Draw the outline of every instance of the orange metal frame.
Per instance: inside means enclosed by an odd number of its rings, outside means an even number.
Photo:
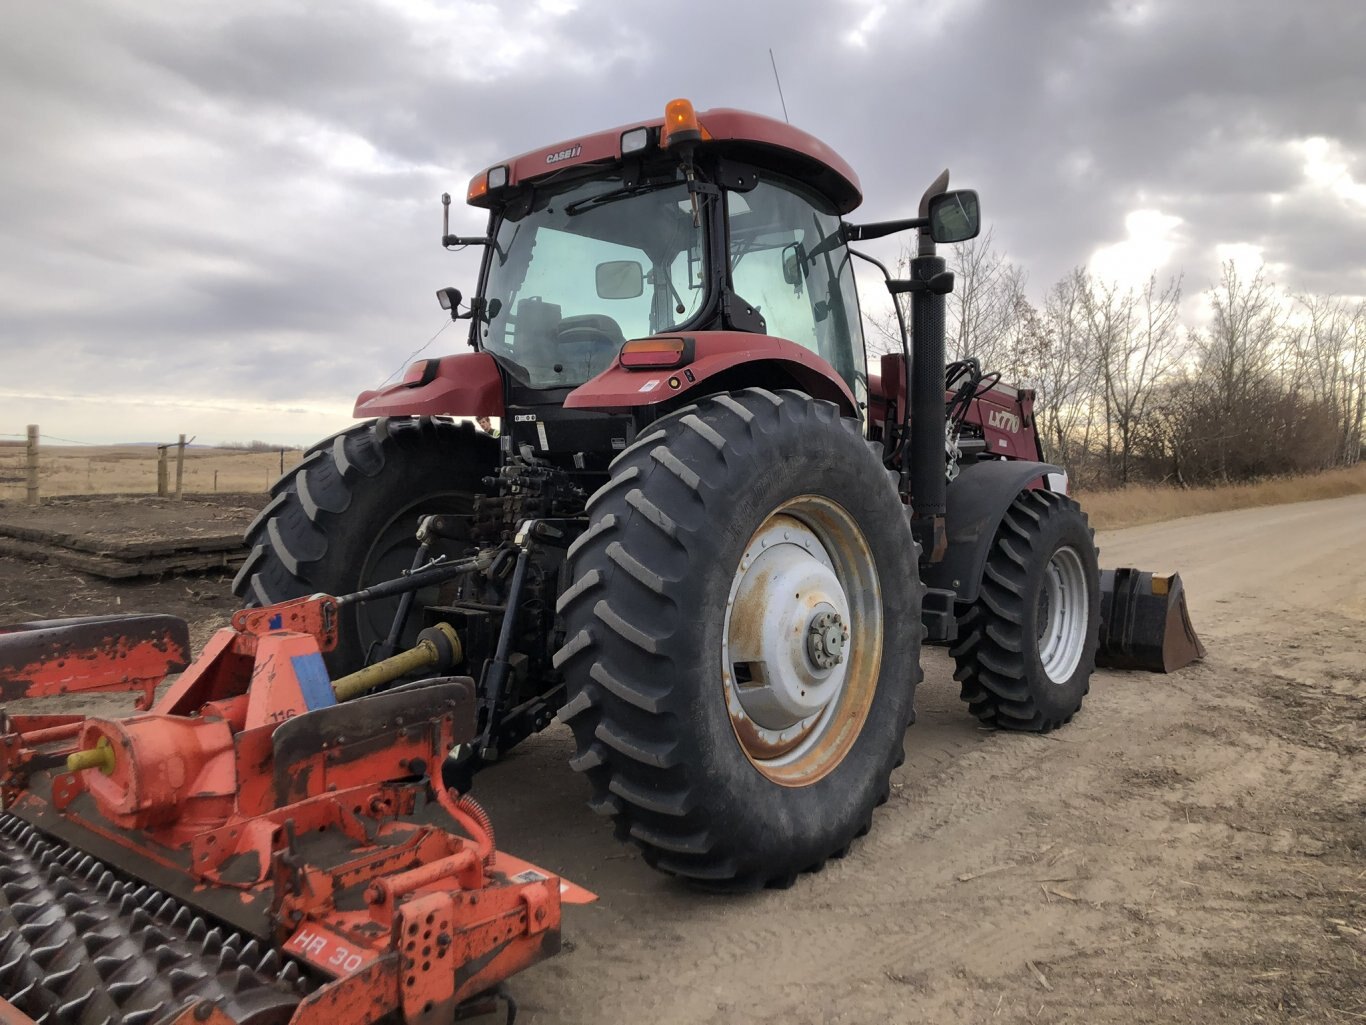
[[[143,690],[138,708],[149,708],[155,687],[167,674],[183,670],[189,662],[188,626],[182,619],[165,615],[135,615],[86,617],[31,623],[16,627],[0,627],[0,701],[98,691]]]
[[[410,1025],[450,1021],[455,1008],[559,949],[562,902],[590,902],[590,893],[496,849],[487,818],[471,798],[440,791],[439,765],[451,748],[474,734],[473,684],[466,679],[439,681],[402,706],[410,712],[371,722],[364,736],[328,735],[335,700],[320,654],[336,645],[337,605],[329,596],[316,597],[237,613],[149,712],[121,719],[71,716],[12,716],[0,723],[0,805],[41,829],[126,850],[129,866],[157,866],[145,881],[203,905],[216,896],[210,912],[257,933],[328,980],[300,1003],[291,1025],[365,1025],[391,1013]],[[112,767],[62,771],[66,756],[106,744],[113,748]],[[433,823],[431,812],[415,817],[434,797],[467,836]],[[0,1000],[0,1025],[26,1021],[16,1010]],[[277,749],[275,732],[293,722],[294,745]],[[285,766],[275,765],[277,750],[302,751]],[[312,741],[310,714],[320,723],[316,747]]]

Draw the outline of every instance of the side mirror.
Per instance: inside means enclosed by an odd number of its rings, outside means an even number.
[[[448,311],[453,321],[459,319],[459,307],[462,300],[462,294],[457,288],[447,287],[437,291],[436,295],[442,309]]]
[[[955,190],[936,195],[929,200],[928,215],[930,237],[937,243],[952,243],[966,241],[977,236],[980,230],[980,211],[977,193],[973,190]]]
[[[782,254],[782,270],[785,283],[800,291],[805,275],[807,261],[802,243],[794,243],[784,247]]]
[[[644,293],[643,269],[640,263],[633,261],[610,261],[596,265],[596,290],[599,298],[608,299],[629,299],[638,297]]]

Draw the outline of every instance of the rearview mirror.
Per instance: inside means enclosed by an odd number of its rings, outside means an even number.
[[[804,279],[806,275],[806,256],[802,243],[794,243],[785,247],[782,251],[782,269],[785,282],[800,291]]]
[[[977,236],[980,230],[980,211],[977,193],[973,190],[956,190],[939,194],[930,199],[928,210],[930,235],[936,243],[952,243],[965,241]]]
[[[630,299],[642,295],[644,288],[642,264],[634,261],[607,261],[596,266],[596,288],[598,297],[605,299]]]

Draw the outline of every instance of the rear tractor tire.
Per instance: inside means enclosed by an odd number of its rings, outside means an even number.
[[[559,714],[576,736],[574,768],[588,776],[594,809],[613,818],[619,838],[634,841],[652,866],[710,888],[732,890],[785,885],[843,852],[870,827],[874,807],[887,799],[891,771],[901,762],[919,669],[921,584],[906,515],[892,480],[852,419],[842,419],[836,406],[799,393],[749,389],[703,400],[662,419],[611,464],[611,480],[588,501],[589,528],[569,549],[569,585],[559,600],[567,640],[554,659],[565,675],[569,701]]]
[[[270,501],[246,532],[251,552],[234,580],[233,591],[250,605],[264,605],[321,592],[340,596],[400,575],[410,568],[418,547],[415,535],[419,515],[431,513],[470,514],[475,495],[488,489],[481,482],[497,465],[497,442],[470,426],[424,417],[373,420],[357,424],[310,448],[300,463],[273,484]],[[385,639],[400,599],[390,597],[343,610],[338,647],[325,658],[333,678],[363,666],[372,645]],[[402,640],[412,644],[420,627],[414,616]],[[447,541],[453,554],[463,546]]]
[[[1078,504],[1065,496],[1032,488],[1017,496],[1005,514],[989,553],[977,600],[959,610],[959,639],[952,650],[962,697],[972,714],[984,723],[1004,729],[1047,732],[1069,722],[1082,705],[1095,666],[1100,614],[1099,574],[1092,530]]]

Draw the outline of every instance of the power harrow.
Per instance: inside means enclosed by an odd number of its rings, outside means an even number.
[[[185,621],[167,616],[116,616],[42,622],[0,631],[0,700],[117,690],[141,690],[134,715],[122,718],[60,714],[0,714],[0,1025],[378,1025],[434,1025],[503,1007],[510,1022],[516,1011],[503,980],[560,949],[561,904],[592,901],[593,894],[497,849],[490,820],[472,797],[442,783],[442,766],[468,748],[476,733],[476,688],[469,677],[432,675],[460,661],[460,640],[447,625],[424,630],[414,647],[345,678],[330,679],[322,656],[337,644],[339,611],[362,595],[319,595],[237,612],[191,665]],[[178,671],[181,675],[155,700],[157,684]]]

